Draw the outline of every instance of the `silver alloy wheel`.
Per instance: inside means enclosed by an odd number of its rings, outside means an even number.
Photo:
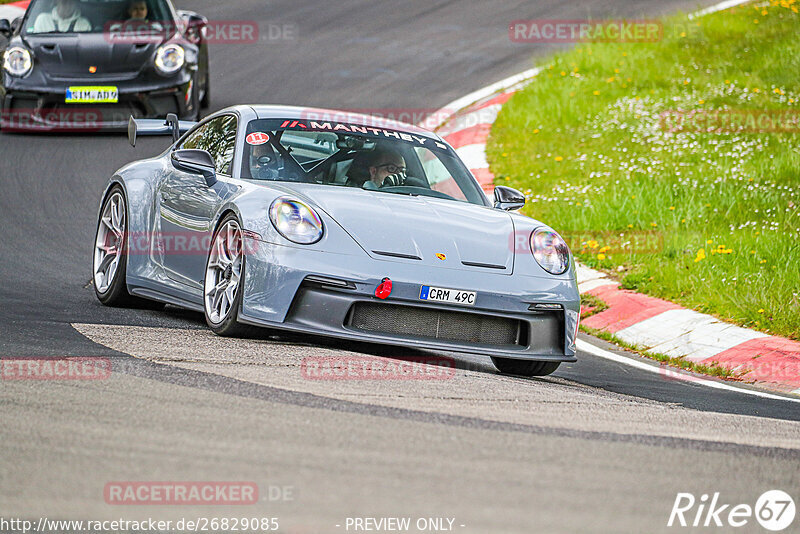
[[[226,318],[236,300],[237,290],[241,281],[243,257],[242,232],[238,223],[234,220],[229,220],[220,228],[215,237],[210,252],[204,282],[204,302],[206,314],[211,322],[216,325],[222,323]]]
[[[109,198],[104,206],[98,226],[93,260],[94,282],[96,289],[101,293],[106,293],[113,282],[117,272],[121,258],[124,253],[123,247],[125,242],[126,220],[126,209],[124,197],[119,191],[115,191]]]

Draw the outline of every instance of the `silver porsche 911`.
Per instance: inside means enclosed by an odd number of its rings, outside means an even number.
[[[408,125],[345,112],[282,106],[236,106],[220,111],[197,124],[181,122],[173,115],[164,120],[130,120],[129,137],[132,144],[142,135],[173,135],[173,142],[162,155],[132,163],[115,172],[102,196],[93,256],[93,280],[98,299],[105,305],[120,306],[144,299],[204,312],[209,328],[221,336],[238,335],[255,326],[401,346],[488,355],[501,372],[529,376],[548,375],[562,363],[574,361],[580,304],[574,262],[565,241],[547,225],[513,212],[524,205],[524,195],[510,188],[497,187],[491,203],[453,149],[436,134]]]

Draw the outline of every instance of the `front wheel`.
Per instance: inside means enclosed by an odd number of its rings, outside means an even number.
[[[243,297],[243,292],[245,261],[243,235],[241,227],[235,215],[229,214],[223,219],[214,235],[208,257],[204,282],[204,310],[207,324],[215,334],[222,336],[241,336],[253,330],[249,327],[238,323],[238,313]]]
[[[523,360],[495,357],[491,357],[492,361],[496,368],[502,373],[529,377],[550,375],[559,368],[561,362]]]

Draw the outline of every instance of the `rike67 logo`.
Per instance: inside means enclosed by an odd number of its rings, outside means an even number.
[[[678,493],[672,508],[667,525],[669,527],[728,527],[739,528],[751,525],[754,519],[764,529],[775,532],[784,530],[795,523],[796,511],[795,502],[789,494],[780,490],[770,490],[762,494],[756,501],[754,506],[744,503],[734,505],[723,501],[718,491],[712,495],[704,494],[698,499],[692,493]]]

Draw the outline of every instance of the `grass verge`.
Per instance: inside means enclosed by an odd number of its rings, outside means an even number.
[[[552,58],[538,78],[504,105],[490,135],[486,153],[497,183],[524,190],[529,201],[523,212],[555,227],[566,236],[579,260],[589,266],[617,272],[624,287],[659,297],[765,332],[800,340],[800,39],[800,0],[786,0],[735,8],[693,20],[684,15],[663,19],[664,37],[657,43],[585,43]],[[725,117],[737,117],[735,124],[719,123]],[[761,116],[774,120],[764,124]]]

